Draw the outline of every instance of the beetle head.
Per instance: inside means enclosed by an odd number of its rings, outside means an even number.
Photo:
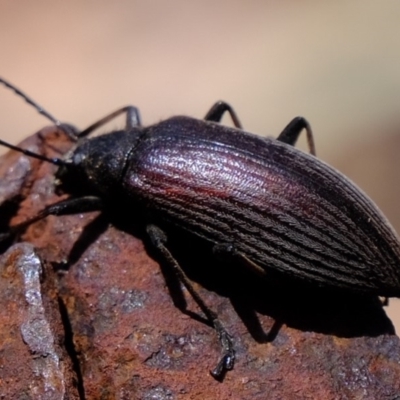
[[[56,173],[56,184],[59,191],[71,193],[75,193],[78,191],[108,195],[112,194],[112,190],[117,190],[120,180],[122,179],[125,165],[129,156],[134,149],[139,138],[140,130],[136,129],[129,131],[117,131],[112,133],[82,141],[66,155],[63,165],[60,166]]]

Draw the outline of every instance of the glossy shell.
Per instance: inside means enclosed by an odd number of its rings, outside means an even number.
[[[339,172],[316,158],[274,139],[263,138],[214,123],[183,117],[175,117],[144,129],[139,142],[130,155],[123,177],[124,192],[133,199],[141,201],[151,215],[215,244],[233,244],[238,251],[264,270],[272,269],[316,284],[386,296],[400,296],[400,247],[396,233],[375,205],[362,191]]]

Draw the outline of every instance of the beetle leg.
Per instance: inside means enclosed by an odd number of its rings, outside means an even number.
[[[84,212],[97,211],[102,209],[103,203],[100,198],[93,196],[85,196],[83,197],[66,199],[46,207],[33,217],[29,219],[11,227],[8,233],[0,234],[0,242],[8,238],[13,234],[25,229],[30,225],[50,215],[63,215],[74,214]]]
[[[211,108],[206,115],[204,119],[207,121],[220,122],[224,113],[227,112],[229,113],[232,119],[234,126],[238,128],[242,128],[242,126],[238,117],[236,113],[232,107],[227,103],[222,101],[217,101]]]
[[[213,251],[217,256],[220,255],[234,259],[238,260],[244,265],[259,276],[266,276],[266,271],[261,267],[246,256],[238,251],[232,243],[223,243],[221,244],[217,244],[213,246]]]
[[[235,352],[233,348],[232,339],[219,320],[217,314],[209,308],[195,290],[191,282],[178,263],[172,255],[166,246],[167,237],[161,229],[154,225],[148,225],[146,229],[153,246],[158,250],[164,260],[172,269],[179,280],[186,288],[206,317],[212,324],[217,333],[222,349],[223,355],[215,368],[210,372],[213,377],[217,379],[221,378],[225,371],[230,370],[233,368],[235,357]]]
[[[305,129],[307,136],[307,140],[310,153],[315,156],[316,154],[314,141],[312,132],[311,127],[307,120],[302,117],[296,117],[288,124],[276,139],[280,141],[294,146],[295,145],[302,130]]]
[[[136,107],[132,106],[127,106],[117,110],[110,114],[102,118],[88,127],[84,130],[80,132],[77,136],[79,138],[85,137],[98,128],[104,125],[113,119],[117,117],[122,114],[126,113],[126,125],[125,129],[128,130],[134,127],[141,127],[141,120],[139,111]]]

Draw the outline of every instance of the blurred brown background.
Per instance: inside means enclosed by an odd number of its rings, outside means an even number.
[[[368,193],[382,209],[396,229],[400,232],[399,150],[400,146],[400,2],[396,0],[380,2],[370,0],[323,2],[315,0],[293,1],[212,1],[190,2],[181,0],[163,1],[70,1],[66,2],[5,0],[0,3],[0,33],[1,53],[0,74],[25,91],[58,118],[83,128],[118,107],[128,104],[140,106],[144,123],[150,124],[174,114],[186,114],[202,118],[216,100],[224,99],[234,106],[247,130],[261,134],[276,136],[293,116],[304,115],[311,123],[315,133],[318,156],[340,169]],[[0,89],[0,137],[15,143],[48,123],[10,91]],[[388,312],[400,332],[400,300],[391,300]]]

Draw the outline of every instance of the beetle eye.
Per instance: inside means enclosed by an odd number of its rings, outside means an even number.
[[[80,153],[76,153],[73,158],[73,164],[77,165],[79,164],[86,158],[84,154]]]

